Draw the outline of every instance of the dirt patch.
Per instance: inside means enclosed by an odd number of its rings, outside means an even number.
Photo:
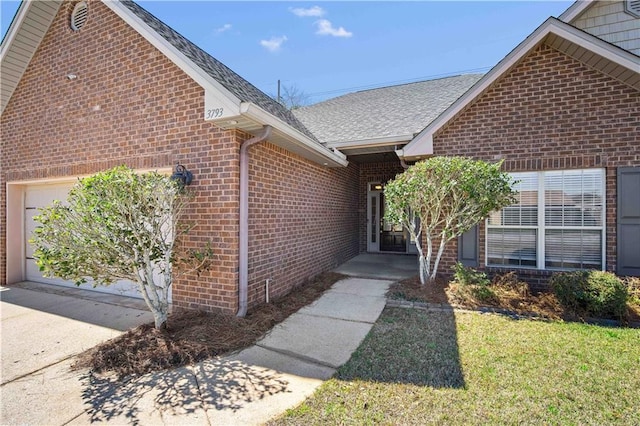
[[[227,353],[250,346],[275,325],[281,322],[293,313],[316,300],[336,282],[346,277],[340,274],[331,272],[322,274],[283,297],[268,304],[264,304],[251,309],[245,318],[238,318],[231,314],[181,310],[171,314],[165,330],[156,330],[152,323],[141,325],[116,338],[110,340],[79,355],[74,368],[89,368],[95,373],[112,373],[122,377],[173,368],[198,362],[211,357]]]

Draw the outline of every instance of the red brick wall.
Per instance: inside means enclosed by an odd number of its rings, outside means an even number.
[[[372,163],[364,163],[360,164],[358,209],[359,215],[359,240],[360,244],[359,251],[362,253],[367,251],[367,204],[368,184],[374,182],[385,183],[393,179],[404,170],[397,158],[395,161]]]
[[[270,297],[278,297],[287,293],[295,286],[302,284],[306,279],[336,266],[358,254],[358,213],[355,207],[358,202],[358,165],[352,163],[346,168],[329,168],[318,165],[266,142],[250,149],[249,217],[249,306],[265,301],[265,279],[270,279]]]
[[[0,275],[4,283],[6,275],[6,182],[90,174],[122,163],[134,168],[167,168],[180,162],[193,172],[195,178],[191,188],[195,195],[185,220],[198,224],[185,241],[186,247],[200,247],[208,241],[212,241],[216,258],[212,269],[200,275],[178,279],[172,288],[175,306],[235,311],[237,307],[238,255],[239,146],[249,136],[240,132],[222,130],[202,120],[203,90],[193,81],[101,3],[91,1],[87,24],[76,34],[69,29],[68,20],[73,4],[63,5],[2,116],[1,228]],[[264,279],[272,278],[272,297],[280,296],[309,277],[335,266],[358,252],[357,218],[358,188],[358,165],[337,169],[323,168],[268,143],[251,149],[250,188],[250,306],[263,300]],[[70,71],[79,77],[71,82],[64,77]]]
[[[135,168],[166,168],[180,162],[193,171],[195,178],[193,186],[196,195],[186,220],[199,223],[185,244],[195,246],[212,238],[218,259],[212,270],[200,276],[176,282],[173,291],[174,303],[179,306],[197,306],[234,310],[237,303],[237,239],[238,179],[239,144],[233,131],[224,131],[202,120],[203,91],[200,87],[100,2],[90,1],[88,21],[81,31],[75,33],[69,29],[68,20],[73,4],[64,2],[1,117],[2,145],[0,182],[2,206],[0,210],[0,275],[4,284],[6,273],[6,182],[88,174],[122,164]],[[71,72],[79,77],[71,81],[64,77]]]
[[[606,168],[606,261],[608,270],[616,270],[616,167],[640,165],[640,92],[569,57],[543,44],[493,86],[476,102],[464,111],[434,137],[434,155],[461,155],[487,160],[505,159],[504,168],[509,172],[602,167]],[[449,270],[457,256],[457,244],[451,244],[444,258],[443,270]],[[480,239],[480,263],[484,263],[485,232],[481,228]]]

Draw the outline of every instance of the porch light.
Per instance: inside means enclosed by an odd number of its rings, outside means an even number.
[[[176,181],[181,188],[187,185],[190,185],[193,179],[193,174],[189,171],[181,164],[177,164],[174,172],[171,177],[171,179]]]
[[[383,188],[381,184],[377,184],[373,187],[377,190],[382,190],[382,188]]]

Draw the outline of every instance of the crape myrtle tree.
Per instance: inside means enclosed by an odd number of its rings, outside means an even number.
[[[492,164],[482,161],[461,157],[433,157],[410,166],[404,173],[385,185],[384,194],[386,205],[385,220],[405,227],[416,243],[419,259],[419,276],[422,284],[435,279],[441,257],[447,242],[461,235],[485,218],[492,212],[514,203],[516,192],[512,189],[514,182],[510,175],[500,170],[502,162]],[[427,246],[423,248],[423,236]],[[434,249],[437,244],[437,250],[434,257]]]
[[[123,165],[80,180],[70,191],[66,204],[56,200],[51,206],[43,208],[35,220],[39,222],[30,241],[34,246],[34,256],[44,276],[72,280],[79,285],[91,279],[94,285],[108,285],[119,280],[134,281],[153,315],[156,328],[165,328],[168,316],[168,300],[169,290],[175,275],[174,265],[179,264],[181,273],[200,271],[208,266],[212,256],[210,246],[200,251],[184,250],[178,255],[175,249],[179,238],[189,230],[180,221],[189,197],[179,185],[169,177],[155,172],[137,173]]]

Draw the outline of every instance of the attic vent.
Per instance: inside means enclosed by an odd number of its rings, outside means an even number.
[[[88,14],[88,7],[86,1],[82,1],[77,3],[74,8],[71,15],[70,24],[71,29],[75,31],[79,31],[83,27],[87,20]]]
[[[640,18],[640,0],[626,0],[625,3],[625,11],[629,14],[636,17],[636,18]]]

